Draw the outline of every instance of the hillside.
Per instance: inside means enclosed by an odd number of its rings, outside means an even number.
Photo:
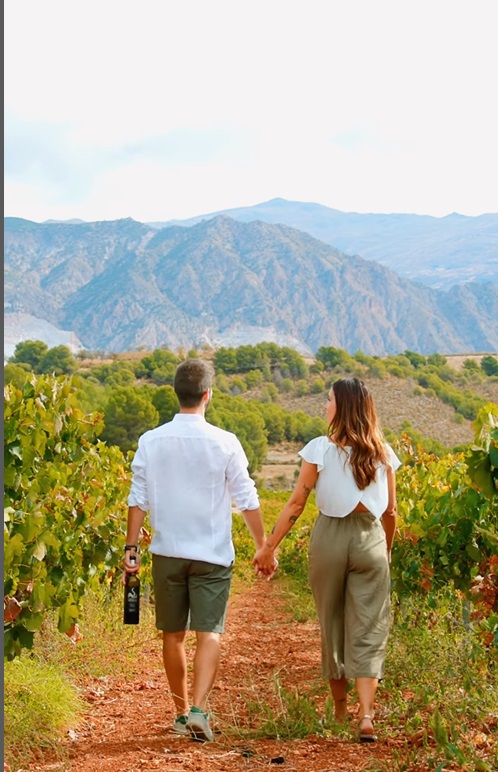
[[[373,394],[382,428],[398,434],[406,422],[424,437],[432,439],[449,448],[473,442],[475,433],[470,422],[457,415],[452,407],[427,394],[413,394],[415,383],[392,376],[383,379],[364,377],[364,381]],[[265,464],[257,475],[268,487],[291,487],[295,479],[295,474],[298,468],[298,451],[303,444],[286,442],[275,446],[270,446]],[[297,397],[281,396],[281,402],[288,411],[300,410],[312,416],[324,417],[325,397],[322,393]],[[472,387],[473,391],[489,401],[498,404],[498,381],[492,380]],[[243,395],[248,398],[256,395],[249,392]]]
[[[348,254],[356,254],[390,268],[406,278],[437,288],[447,289],[456,284],[471,282],[498,283],[498,213],[486,214],[476,217],[453,214],[441,218],[409,214],[391,214],[343,212],[316,203],[293,201],[278,198],[252,206],[225,210],[183,220],[151,224],[155,227],[165,227],[174,224],[191,225],[223,214],[242,222],[261,221],[274,224],[284,224],[300,230]]]
[[[129,219],[110,222],[76,224],[38,224],[14,218],[5,219],[5,311],[9,314],[30,314],[75,334],[87,350],[120,351],[162,347],[235,346],[269,340],[312,355],[322,344],[379,356],[408,349],[426,354],[434,352],[489,351],[498,350],[498,285],[470,283],[443,292],[408,281],[379,263],[348,255],[292,227],[256,222],[242,223],[228,217],[218,217],[189,227],[172,226],[159,231]]]

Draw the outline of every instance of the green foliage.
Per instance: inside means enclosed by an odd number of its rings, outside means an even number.
[[[9,362],[13,364],[21,364],[28,365],[35,373],[51,373],[55,375],[70,374],[74,373],[77,369],[77,361],[69,348],[63,344],[49,349],[47,345],[43,341],[37,340],[28,340],[17,343],[14,353]]]
[[[243,378],[239,377],[234,377],[230,382],[230,392],[234,397],[247,391],[247,386],[246,382]]]
[[[92,376],[108,386],[124,386],[133,384],[135,380],[135,370],[133,364],[127,361],[121,361],[117,360],[110,363],[105,363],[92,367],[91,372]]]
[[[309,370],[311,375],[320,375],[325,370],[324,365],[322,361],[320,360],[316,359],[314,363],[310,366]]]
[[[169,385],[157,387],[152,394],[152,403],[158,412],[158,422],[161,424],[171,421],[174,416],[179,412],[179,404],[173,387]]]
[[[393,587],[401,598],[419,591],[430,596],[440,588],[449,585],[472,597],[472,587],[478,575],[489,570],[489,562],[496,549],[492,534],[496,532],[497,505],[473,487],[467,471],[467,460],[463,453],[453,454],[440,458],[427,454],[420,448],[414,450],[406,437],[404,446],[400,450],[404,463],[397,474],[397,483],[400,537],[394,541],[392,560],[393,572]]]
[[[465,359],[462,366],[464,370],[474,373],[476,373],[480,372],[480,367],[478,363],[475,359],[470,358],[466,358],[468,359]]]
[[[489,356],[484,356],[481,360],[480,366],[485,375],[489,376],[498,375],[498,361],[495,357],[488,355]]]
[[[324,419],[317,417],[309,417],[304,411],[298,410],[293,413],[294,436],[289,436],[288,439],[300,441],[304,444],[308,442],[315,437],[326,434],[327,430],[327,423]]]
[[[35,631],[43,624],[47,609],[58,609],[59,630],[66,633],[79,618],[81,597],[95,583],[103,582],[121,561],[125,522],[124,509],[129,484],[123,456],[117,448],[110,448],[96,438],[103,427],[99,415],[83,415],[77,407],[75,389],[71,378],[33,375],[20,390],[10,383],[5,389],[4,416],[4,572],[4,594],[20,607],[7,621],[4,632],[4,651],[10,660],[24,648],[32,648]]]
[[[246,384],[249,389],[255,388],[259,386],[263,383],[263,374],[261,370],[251,370],[245,375],[245,380]]]
[[[434,365],[438,367],[444,367],[447,363],[447,358],[442,355],[438,353],[434,353],[429,355],[426,362],[430,365]]]
[[[418,383],[428,390],[431,390],[444,402],[451,405],[457,412],[462,414],[465,418],[474,420],[480,408],[484,406],[485,402],[482,398],[475,395],[467,389],[461,390],[455,386],[444,381],[440,374],[428,371],[427,368],[417,376]],[[446,373],[446,377],[450,377],[450,374]]]
[[[304,379],[299,379],[296,383],[295,391],[297,396],[303,396],[309,393],[309,389],[308,382]]]
[[[18,364],[21,363],[28,364],[32,369],[36,371],[41,359],[48,350],[47,344],[39,340],[28,340],[18,343],[15,348],[14,354],[9,360],[9,362]]]
[[[68,639],[66,635],[60,635],[54,614],[48,614],[42,627],[35,637],[33,656],[41,661],[61,663],[76,681],[114,677],[121,678],[129,678],[135,668],[141,667],[136,658],[136,648],[152,639],[156,636],[154,605],[146,600],[151,583],[150,560],[148,565],[146,569],[142,561],[140,572],[141,584],[140,615],[140,623],[139,627],[123,625],[123,587],[120,573],[116,573],[112,583],[94,585],[89,593],[82,598],[82,612],[78,627],[79,636],[76,644]],[[147,552],[142,552],[142,559],[149,557]]]
[[[237,367],[237,372],[247,372],[254,369],[260,368],[268,361],[264,353],[258,346],[246,345],[241,345],[236,349]]]
[[[98,380],[91,375],[86,375],[75,374],[72,378],[72,382],[76,389],[76,395],[77,405],[83,414],[93,413],[97,412],[103,415],[112,389],[113,388],[106,385],[102,385]]]
[[[413,367],[418,368],[423,367],[426,363],[426,357],[422,355],[412,351],[406,350],[403,355],[409,360]]]
[[[292,392],[293,388],[293,383],[292,379],[288,378],[282,378],[278,384],[278,388],[279,392],[284,393],[288,393]]]
[[[273,682],[274,694],[269,693],[264,701],[256,700],[248,703],[248,709],[250,724],[253,728],[243,733],[245,737],[260,736],[268,739],[289,740],[306,737],[310,735],[325,735],[325,728],[319,716],[316,700],[313,695],[300,693],[297,689],[285,689],[277,676]]]
[[[369,367],[368,371],[371,376],[377,378],[381,379],[385,378],[387,373],[387,369],[384,363],[380,361],[374,360],[369,363]]]
[[[470,448],[467,460],[470,476],[474,484],[487,498],[496,500],[498,496],[498,406],[491,403],[480,411],[473,426],[476,433],[475,442]]]
[[[12,766],[21,762],[23,767],[30,761],[35,761],[34,752],[42,748],[55,747],[66,730],[76,728],[81,721],[84,711],[84,703],[60,666],[56,664],[45,664],[34,658],[22,656],[13,661],[6,663],[4,673],[5,688],[4,693],[4,714],[5,762]]]
[[[122,626],[123,592],[119,573],[115,577],[113,584],[94,586],[82,599],[82,615],[78,627],[78,639],[76,644],[58,631],[56,613],[48,613],[40,630],[36,633],[33,650],[5,664],[5,755],[13,770],[24,769],[28,759],[42,747],[51,746],[54,754],[61,763],[60,769],[67,767],[62,763],[66,752],[60,740],[67,729],[77,729],[84,706],[77,697],[75,685],[98,679],[104,685],[114,678],[120,681],[132,679],[142,666],[138,651],[156,636],[153,605],[146,601],[145,571],[141,570],[142,584],[140,627]]]
[[[238,366],[236,349],[232,347],[233,348],[220,347],[215,353],[213,361],[216,373],[220,373],[229,374],[238,372]]]
[[[438,441],[431,438],[426,438],[411,425],[410,422],[405,420],[401,425],[401,433],[410,439],[412,446],[420,446],[426,453],[435,455],[441,457],[447,454],[451,450]],[[387,441],[391,443],[396,442],[397,439],[395,435],[391,435]],[[386,433],[386,440],[387,438],[387,431]]]
[[[22,387],[26,381],[30,372],[32,372],[30,365],[23,363],[19,364],[7,364],[4,368],[4,383],[12,383],[18,388]]]
[[[104,416],[105,428],[102,434],[102,439],[111,445],[116,445],[124,452],[136,449],[140,435],[146,431],[156,427],[159,422],[159,414],[151,399],[149,392],[143,387],[139,388],[131,387],[117,387],[112,390],[107,403]]]
[[[280,347],[273,343],[264,342],[256,345],[243,345],[237,348],[222,347],[216,351],[213,360],[216,372],[225,374],[246,373],[253,371],[260,371],[264,380],[269,380],[272,371],[278,370],[282,377],[306,378],[309,374],[309,370],[302,356],[296,351],[288,347]]]
[[[276,402],[278,399],[278,393],[279,395],[278,388],[272,383],[268,383],[262,390],[260,398],[261,402]]]
[[[312,382],[311,387],[311,393],[315,394],[324,393],[326,388],[324,379],[320,377],[316,377]]]
[[[284,377],[290,376],[299,379],[307,379],[309,375],[309,369],[302,356],[296,351],[288,347],[283,347],[281,350],[281,359],[279,365]]]
[[[415,373],[415,369],[407,356],[403,355],[389,356],[384,361],[387,372],[396,377],[404,379],[411,377]]]
[[[230,394],[230,383],[228,377],[222,372],[216,376],[216,385],[219,391],[225,394]]]
[[[354,360],[346,351],[333,347],[325,347],[321,346],[316,353],[316,359],[322,362],[325,368],[329,369],[333,369],[336,367],[340,367],[347,371],[352,365],[354,368]]]
[[[56,375],[68,375],[74,373],[77,369],[78,365],[76,359],[68,347],[63,345],[59,345],[48,350],[41,358],[36,369],[36,372],[44,374],[50,373]]]
[[[258,407],[258,411],[263,416],[268,442],[272,445],[283,441],[286,437],[285,412],[282,407],[274,403],[261,403]]]
[[[387,652],[386,677],[382,686],[391,705],[390,712],[394,720],[393,734],[419,737],[426,746],[431,745],[435,759],[434,767],[444,758],[460,764],[459,769],[492,769],[493,759],[489,757],[490,765],[476,754],[475,737],[479,727],[485,727],[494,711],[496,690],[496,652],[483,647],[479,628],[474,630],[464,623],[461,599],[446,587],[430,599],[408,598],[401,601],[393,596],[393,624]]]
[[[166,349],[155,349],[153,353],[142,358],[135,370],[137,378],[148,378],[159,385],[168,383],[172,385],[176,368],[180,361],[179,357],[172,352]]]

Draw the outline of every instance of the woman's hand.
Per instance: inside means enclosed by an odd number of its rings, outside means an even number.
[[[275,557],[275,550],[302,513],[309,495],[315,484],[318,476],[317,465],[303,460],[297,482],[294,490],[279,516],[268,540],[256,553],[253,562],[257,573],[265,576],[270,580],[278,569],[278,562]]]
[[[267,545],[263,545],[257,552],[253,560],[253,564],[258,575],[264,575],[269,581],[274,575],[278,568],[278,561],[275,557],[274,553],[274,549]]]

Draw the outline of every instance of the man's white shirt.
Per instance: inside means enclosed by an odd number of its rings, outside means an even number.
[[[255,484],[248,474],[248,461],[241,444],[235,434],[211,425],[200,414],[178,413],[171,421],[141,435],[132,465],[133,478],[127,504],[148,511],[153,534],[150,551],[155,554],[203,561],[228,566],[233,562],[235,554],[232,539],[232,499],[240,511],[259,508],[259,499]]]

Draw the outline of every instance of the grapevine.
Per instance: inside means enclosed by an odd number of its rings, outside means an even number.
[[[107,581],[121,561],[126,519],[125,509],[129,480],[125,459],[119,448],[107,446],[97,439],[103,427],[99,414],[83,415],[76,405],[76,390],[70,377],[31,376],[21,388],[9,383],[4,389],[4,444],[5,467],[4,498],[4,651],[7,658],[12,659],[24,648],[32,648],[35,633],[41,626],[48,611],[57,608],[59,629],[72,635],[81,612],[81,598],[96,583]]]

